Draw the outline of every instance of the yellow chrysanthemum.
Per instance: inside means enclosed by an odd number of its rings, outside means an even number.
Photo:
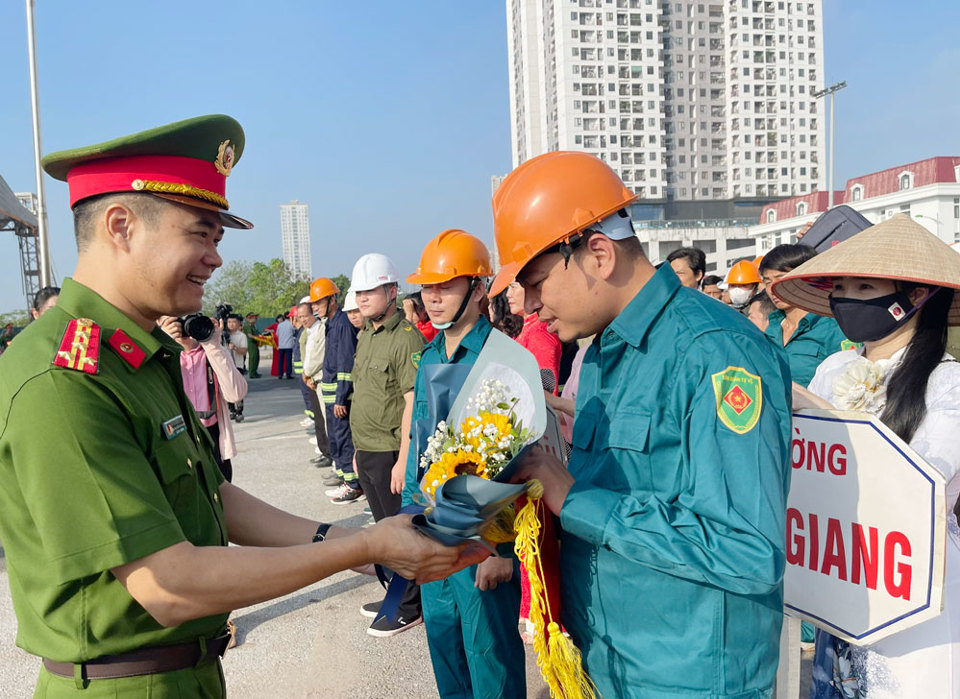
[[[437,489],[448,480],[454,477],[465,473],[485,477],[486,471],[486,465],[479,453],[459,450],[452,453],[444,453],[440,460],[430,465],[422,481],[424,491],[433,498]]]

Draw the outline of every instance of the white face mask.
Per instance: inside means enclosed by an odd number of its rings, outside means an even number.
[[[745,306],[754,293],[754,290],[748,287],[731,287],[728,291],[732,305],[739,308]]]

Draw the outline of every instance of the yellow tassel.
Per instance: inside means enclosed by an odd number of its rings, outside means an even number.
[[[496,515],[496,518],[480,532],[482,537],[486,540],[494,544],[506,543],[514,540],[516,536],[515,529],[515,509],[513,504],[512,504]]]
[[[595,685],[584,670],[580,653],[571,640],[562,634],[559,624],[550,615],[539,548],[540,521],[537,516],[538,507],[542,507],[540,500],[543,494],[543,486],[537,481],[532,481],[527,493],[528,500],[515,518],[516,540],[515,549],[528,574],[531,598],[530,619],[534,627],[534,639],[533,644],[537,657],[537,664],[553,699],[593,699],[597,696]],[[545,628],[549,631],[549,644],[544,633]]]

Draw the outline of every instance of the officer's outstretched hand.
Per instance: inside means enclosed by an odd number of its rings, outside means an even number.
[[[442,579],[466,567],[480,562],[490,555],[489,551],[480,547],[465,544],[455,547],[446,547],[421,533],[412,526],[412,517],[408,515],[398,515],[383,519],[363,532],[368,538],[372,560],[391,569],[409,580],[414,580],[419,584]]]
[[[575,481],[565,466],[556,458],[539,447],[535,447],[519,466],[511,478],[511,482],[518,483],[523,483],[532,479],[537,479],[542,483],[544,490],[543,501],[546,505],[555,515],[559,515],[570,489]]]

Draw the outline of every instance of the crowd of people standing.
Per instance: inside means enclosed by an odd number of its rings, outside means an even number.
[[[229,404],[240,421],[252,346],[237,315],[198,341],[179,319],[201,307],[204,282],[219,265],[223,229],[253,226],[228,210],[224,182],[243,152],[244,132],[230,117],[212,114],[93,146],[46,156],[47,173],[67,181],[76,224],[79,266],[54,305],[13,342],[0,361],[0,522],[22,647],[42,658],[36,696],[225,696],[219,657],[231,639],[225,625],[231,610],[290,593],[339,571],[386,567],[409,581],[396,613],[384,613],[385,599],[362,605],[372,636],[387,637],[424,624],[438,691],[442,697],[522,697],[526,695],[522,646],[523,583],[513,546],[500,544],[496,555],[465,544],[450,548],[420,534],[400,510],[418,500],[425,436],[434,431],[436,376],[470,369],[495,329],[513,337],[537,357],[547,402],[563,415],[570,462],[533,448],[514,471],[515,482],[539,481],[542,505],[558,523],[560,622],[578,649],[596,693],[609,697],[770,697],[779,657],[793,409],[833,407],[873,414],[943,475],[950,504],[941,614],[873,644],[854,645],[818,629],[814,657],[814,698],[960,697],[960,531],[956,518],[960,465],[954,441],[960,426],[960,364],[947,350],[947,326],[960,324],[960,257],[906,216],[894,216],[819,254],[795,243],[735,264],[722,280],[707,274],[703,252],[685,247],[658,266],[646,256],[627,213],[636,196],[601,159],[579,152],[553,152],[525,161],[505,178],[492,199],[498,270],[480,239],[456,228],[427,237],[417,268],[404,277],[386,254],[370,253],[356,260],[347,294],[324,276],[273,328],[278,381],[298,378],[332,503],[349,507],[368,502],[375,524],[357,530],[282,512],[232,484]],[[400,298],[400,280],[419,287],[419,295]],[[175,181],[130,180],[131,171]],[[878,379],[868,386],[855,383],[864,370]],[[37,440],[36,424],[58,438]]]

